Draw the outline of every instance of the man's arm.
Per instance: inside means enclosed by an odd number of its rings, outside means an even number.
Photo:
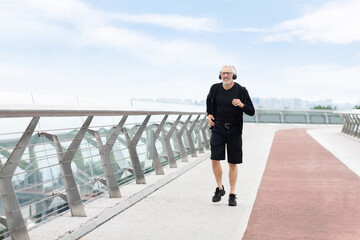
[[[254,107],[251,99],[245,87],[245,94],[244,107],[242,108],[245,113],[246,114],[250,116],[253,116],[255,113],[255,109]]]
[[[207,108],[206,111],[208,115],[211,114],[212,114],[211,109],[211,99],[210,95],[211,89],[208,95],[207,94],[206,104]]]
[[[245,93],[244,102],[243,102],[239,99],[233,99],[232,104],[241,108],[243,112],[244,112],[248,115],[253,116],[255,114],[255,110],[250,97],[245,87],[244,89]]]
[[[207,111],[206,109],[208,116],[208,122],[210,126],[214,126],[215,125],[214,120],[215,120],[212,112],[211,105],[211,94],[214,89],[214,87],[213,85],[210,89],[209,94],[208,93],[206,101],[207,107]]]

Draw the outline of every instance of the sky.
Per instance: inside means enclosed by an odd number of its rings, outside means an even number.
[[[218,75],[222,65],[233,65],[237,68],[238,83],[247,88],[251,97],[266,98],[297,98],[313,101],[327,99],[340,103],[360,103],[360,0],[354,0],[206,0],[188,0],[176,1],[154,0],[135,0],[129,1],[99,0],[0,0],[0,70],[1,92],[5,92],[97,97],[146,98],[171,98],[200,100],[205,99],[212,84],[219,82]]]

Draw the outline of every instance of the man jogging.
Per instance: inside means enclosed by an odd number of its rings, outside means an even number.
[[[225,194],[225,190],[222,184],[222,168],[219,160],[225,160],[225,145],[227,150],[227,156],[229,167],[229,181],[230,183],[229,206],[237,206],[235,189],[238,173],[237,164],[242,163],[242,139],[243,117],[243,113],[252,116],[256,113],[251,100],[246,88],[232,81],[237,78],[236,71],[233,66],[224,66],[219,74],[219,78],[223,83],[213,84],[207,97],[207,108],[208,120],[212,134],[210,139],[212,167],[217,185],[212,201],[218,203]]]

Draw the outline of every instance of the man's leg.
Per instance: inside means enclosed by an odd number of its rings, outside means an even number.
[[[222,168],[220,162],[221,161],[216,160],[212,160],[212,167],[213,171],[216,181],[217,185],[220,190],[222,190]]]
[[[211,156],[213,173],[217,184],[214,195],[212,199],[212,202],[217,202],[221,201],[221,197],[225,195],[225,189],[223,188],[222,181],[222,168],[220,162],[220,160],[225,159],[225,142],[223,136],[217,132],[213,129],[210,142],[211,146]]]
[[[230,194],[235,194],[236,180],[237,182],[238,173],[238,169],[237,164],[234,164],[228,163],[229,165],[229,174],[230,190]]]

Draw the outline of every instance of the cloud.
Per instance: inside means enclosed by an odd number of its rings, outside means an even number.
[[[289,41],[298,40],[314,42],[323,42],[333,44],[348,44],[360,41],[360,24],[359,26],[360,19],[360,1],[356,0],[341,0],[327,3],[320,8],[299,18],[283,22],[277,25],[273,28],[271,33],[267,34],[263,37],[263,40],[268,42],[283,41]]]
[[[63,42],[70,43],[81,31],[87,27],[98,26],[104,25],[105,23],[101,14],[94,10],[92,10],[84,4],[75,0],[66,0],[64,1],[54,0],[50,2],[42,0],[5,0],[0,2],[0,41],[7,42],[25,42],[29,40],[64,43]]]
[[[299,98],[305,100],[312,100],[331,99],[335,102],[344,102],[355,103],[360,101],[360,80],[360,64],[348,67],[332,64],[319,64],[317,65],[302,65],[290,67],[284,67],[275,71],[256,72],[252,71],[241,79],[239,81],[245,85],[249,91],[251,96],[273,98],[273,97],[282,98]]]
[[[231,60],[235,62],[235,58],[231,56],[223,57],[220,51],[213,46],[190,41],[183,39],[176,39],[164,41],[161,41],[154,37],[144,34],[139,33],[122,28],[109,27],[105,26],[94,29],[89,29],[85,31],[82,40],[84,45],[89,45],[110,47],[130,52],[133,55],[152,62],[159,65],[177,64],[201,66],[219,66],[222,62]]]
[[[270,32],[272,31],[268,29],[258,28],[229,28],[224,31],[229,32],[242,32],[259,33]]]
[[[166,65],[172,63],[187,65],[208,65],[217,66],[219,62],[225,61],[222,53],[215,47],[209,44],[182,39],[168,37],[165,39],[149,34],[124,27],[117,27],[115,23],[119,21],[128,22],[134,22],[171,28],[177,30],[197,32],[202,31],[216,32],[218,27],[216,21],[208,18],[196,18],[187,16],[150,14],[136,15],[107,13],[93,8],[89,5],[79,0],[54,0],[50,1],[42,0],[5,0],[0,3],[0,42],[25,42],[30,41],[81,46],[110,47],[150,61],[156,64]]]
[[[200,31],[217,32],[219,28],[219,24],[216,20],[207,18],[196,18],[187,16],[175,15],[146,14],[139,15],[119,14],[111,15],[109,18],[113,20],[118,20],[146,24],[150,24],[165,27],[167,27],[179,30]]]
[[[287,69],[284,73],[282,81],[279,85],[287,91],[288,90],[290,95],[299,97],[303,99],[316,98],[321,99],[330,98],[336,101],[350,101],[355,102],[359,101],[360,97],[358,93],[360,92],[360,65],[349,67],[343,67],[335,65],[309,65],[307,66],[301,66]]]

